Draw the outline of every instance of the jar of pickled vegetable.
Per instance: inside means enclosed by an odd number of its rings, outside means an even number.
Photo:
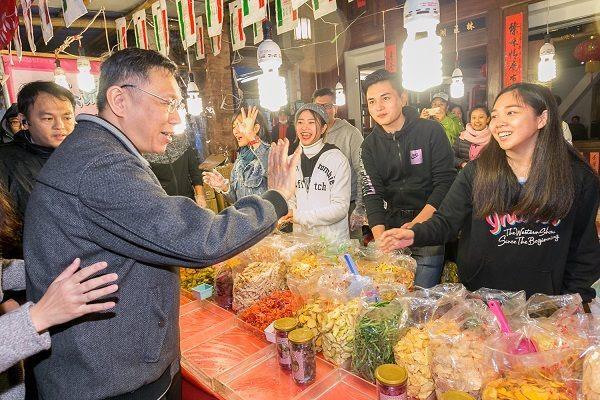
[[[299,384],[306,384],[314,381],[316,374],[316,353],[314,339],[314,335],[310,329],[306,328],[300,328],[292,331],[287,335],[290,343],[291,356],[292,376],[295,382]]]
[[[296,328],[298,321],[294,318],[280,318],[274,322],[273,326],[275,330],[277,352],[279,365],[286,370],[291,370],[291,366],[290,345],[288,337],[288,333]]]
[[[378,400],[407,400],[407,383],[408,375],[405,368],[394,364],[382,364],[375,371],[375,375],[378,392]]]
[[[454,390],[450,390],[443,393],[440,400],[475,400],[475,398],[468,393],[461,391]]]

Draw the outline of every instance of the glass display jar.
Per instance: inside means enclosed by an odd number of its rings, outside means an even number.
[[[407,383],[408,375],[405,368],[394,364],[383,364],[375,369],[375,375],[378,392],[378,400],[407,400]]]
[[[280,318],[274,322],[273,326],[275,330],[276,344],[279,365],[286,370],[291,370],[291,366],[290,345],[288,337],[288,333],[296,328],[298,324],[297,318]]]
[[[300,328],[292,331],[287,335],[290,343],[292,372],[292,376],[295,382],[299,384],[306,384],[314,381],[316,374],[316,353],[314,339],[314,335],[310,329],[306,328]]]

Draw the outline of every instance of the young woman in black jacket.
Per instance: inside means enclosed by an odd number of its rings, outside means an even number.
[[[441,244],[456,237],[461,230],[458,255],[459,277],[469,290],[485,287],[508,290],[525,290],[528,296],[538,292],[548,294],[579,293],[584,301],[588,302],[596,295],[591,286],[600,276],[600,246],[595,221],[600,197],[598,177],[589,166],[563,138],[556,102],[550,91],[541,85],[521,83],[506,87],[498,96],[494,104],[490,126],[494,138],[475,161],[468,164],[460,173],[438,210],[431,219],[410,229],[391,229],[382,234],[380,245],[386,251],[413,245],[419,246]]]

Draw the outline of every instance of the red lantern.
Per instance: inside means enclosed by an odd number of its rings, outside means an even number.
[[[574,57],[581,62],[586,64],[586,72],[596,72],[600,71],[600,37],[592,37],[584,41],[577,45],[573,52]]]
[[[16,0],[4,0],[0,2],[0,49],[6,48],[12,39],[13,36],[16,29],[18,29],[18,18],[16,10]]]

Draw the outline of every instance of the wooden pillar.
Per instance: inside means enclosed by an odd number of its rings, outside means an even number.
[[[503,22],[502,11],[498,5],[496,5],[489,9],[487,16],[487,30],[488,34],[487,59],[487,99],[488,105],[491,109],[495,98],[500,91],[502,87],[503,68],[502,31]]]
[[[234,102],[231,96],[233,92],[232,86],[231,55],[229,39],[226,41],[229,30],[229,23],[226,17],[223,24],[223,42],[221,51],[218,56],[214,57],[207,46],[206,64],[206,81],[204,90],[205,102],[205,108],[211,107],[215,114],[207,113],[207,129],[209,144],[209,149],[212,154],[219,153],[219,149],[225,149],[226,146],[230,152],[237,148],[236,142],[231,129],[231,119],[234,113],[230,108]],[[226,101],[225,109],[221,108],[224,97]],[[205,41],[211,40],[206,36]]]

